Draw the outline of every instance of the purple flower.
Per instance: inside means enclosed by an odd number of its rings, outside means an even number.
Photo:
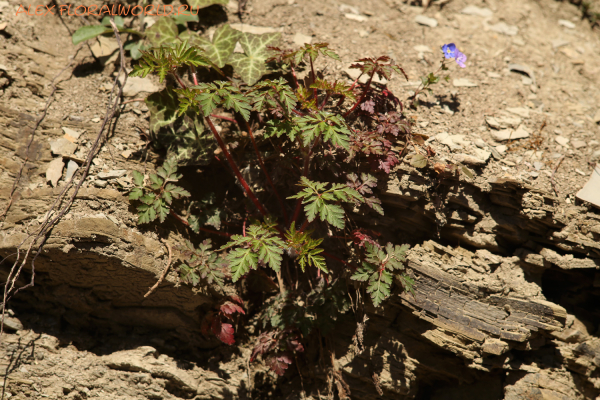
[[[457,53],[456,57],[456,61],[459,66],[463,68],[467,67],[466,66],[465,63],[467,59],[466,55],[461,52],[457,50],[456,53]]]
[[[442,49],[444,53],[445,58],[455,58],[456,56],[456,51],[457,51],[456,47],[454,43],[449,43],[451,44],[446,44],[442,46]]]
[[[467,59],[466,55],[459,51],[454,43],[449,43],[451,44],[446,44],[442,46],[442,48],[444,55],[446,59],[453,58],[455,58],[457,63],[460,67],[464,68],[466,67],[465,63]]]

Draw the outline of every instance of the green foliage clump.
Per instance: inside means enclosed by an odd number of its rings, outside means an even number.
[[[260,356],[275,373],[282,375],[310,340],[319,340],[353,307],[363,309],[367,293],[373,306],[380,307],[397,289],[415,294],[415,282],[408,273],[405,264],[409,246],[389,243],[382,247],[379,238],[394,237],[391,231],[374,232],[364,221],[375,220],[386,213],[376,187],[403,161],[445,180],[470,171],[439,162],[421,135],[412,133],[412,121],[404,114],[405,106],[386,86],[374,83],[375,74],[388,80],[396,76],[408,78],[403,69],[387,56],[360,59],[352,66],[368,77],[366,83],[335,81],[317,71],[322,58],[339,61],[339,56],[324,43],[307,44],[293,51],[277,47],[280,34],[254,35],[237,31],[226,24],[218,28],[210,41],[193,33],[177,33],[170,21],[162,23],[151,38],[158,47],[141,51],[141,59],[134,66],[132,76],[155,74],[170,87],[147,97],[152,138],[167,148],[168,159],[146,185],[142,175],[134,171],[135,188],[129,197],[138,202],[139,223],[162,222],[170,214],[200,236],[213,235],[217,246],[207,239],[194,247],[192,237],[180,252],[180,280],[195,286],[201,282],[229,291],[259,292],[265,299],[263,304],[247,304],[263,327],[252,353],[252,360]],[[242,298],[220,302],[205,318],[202,331],[230,344],[234,343],[233,314],[245,314]],[[201,194],[190,202],[190,193],[173,184],[177,181],[176,166],[188,162],[203,166],[201,176],[217,176],[215,187],[199,187]],[[440,79],[432,73],[422,81],[425,90]],[[175,198],[186,217],[173,212]],[[244,53],[233,53],[238,42]],[[307,73],[304,79],[298,78],[300,72]],[[415,153],[406,158],[408,149]]]

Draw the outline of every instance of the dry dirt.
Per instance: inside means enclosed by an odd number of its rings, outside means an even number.
[[[389,55],[406,69],[410,82],[397,78],[387,84],[403,100],[416,88],[414,81],[439,66],[439,46],[453,41],[468,56],[467,68],[452,65],[450,80],[434,86],[415,116],[418,132],[428,136],[431,147],[448,160],[464,161],[476,172],[473,181],[461,177],[461,190],[449,196],[450,211],[443,213],[430,204],[427,177],[405,164],[396,170],[382,189],[387,218],[376,222],[415,246],[410,258],[416,275],[421,278],[423,295],[434,303],[399,295],[384,310],[371,310],[366,350],[351,348],[354,326],[342,331],[335,351],[353,398],[596,399],[600,394],[600,210],[574,196],[587,182],[600,156],[600,35],[575,5],[554,0],[433,1],[427,9],[400,1],[249,0],[242,22],[251,25],[281,29],[287,46],[304,35],[314,42],[326,41],[343,59],[343,66],[327,65],[330,74],[349,80],[344,71],[356,58]],[[71,210],[54,230],[38,263],[36,287],[15,297],[6,333],[1,338],[2,397],[11,399],[135,399],[323,398],[328,390],[325,377],[303,364],[307,395],[301,394],[298,373],[278,380],[258,363],[247,364],[251,339],[236,347],[227,348],[201,336],[198,325],[212,294],[178,286],[173,274],[152,298],[141,300],[166,263],[167,252],[158,237],[165,232],[139,231],[124,194],[131,186],[129,175],[99,180],[101,172],[151,168],[157,157],[140,134],[147,129],[148,110],[142,101],[127,102],[93,166]],[[27,163],[9,212],[0,221],[1,256],[11,255],[28,233],[36,229],[65,182],[66,167],[56,189],[45,179],[54,157],[48,143],[64,135],[63,127],[83,134],[76,141],[77,149],[69,158],[80,166],[97,135],[116,69],[113,61],[103,64],[94,59],[88,46],[72,46],[70,34],[85,23],[84,18],[16,15],[20,2],[0,1],[0,212],[6,207],[33,128],[51,92],[51,81],[66,66],[46,117],[35,132],[34,154]],[[465,329],[464,314],[444,313],[439,305],[459,303],[463,313],[467,304],[486,305],[492,327]],[[214,21],[238,23],[237,5],[212,9],[213,21],[203,21],[196,29],[214,29]],[[447,287],[461,295],[447,299],[423,294],[427,288]],[[503,129],[528,131],[529,138],[497,141]],[[489,17],[461,13],[468,5],[491,9]],[[506,320],[518,325],[522,336],[509,336],[501,325]],[[420,13],[437,21],[436,28],[415,23]],[[515,63],[533,72],[529,75],[510,70]],[[143,93],[131,93],[127,100],[143,98]],[[177,242],[182,234],[173,232],[169,239]]]

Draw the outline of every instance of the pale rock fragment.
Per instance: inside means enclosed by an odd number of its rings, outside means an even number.
[[[512,107],[508,107],[505,109],[509,112],[519,116],[523,118],[529,118],[529,109],[522,107],[510,108]]]
[[[64,138],[65,137],[68,140],[72,142],[76,141],[80,137],[82,133],[66,127],[62,127],[62,129],[65,134]]]
[[[569,139],[563,136],[556,136],[555,139],[556,142],[562,146],[568,147]]]
[[[49,163],[48,167],[46,171],[46,181],[51,183],[53,187],[56,187],[58,181],[62,176],[64,165],[64,161],[63,163],[62,157],[58,157]]]
[[[596,166],[592,172],[590,178],[583,188],[579,190],[576,196],[580,200],[588,202],[600,208],[600,166]]]
[[[579,140],[574,140],[570,142],[575,149],[578,149],[587,146],[587,144],[585,141]]]
[[[312,36],[305,35],[299,32],[297,32],[294,36],[293,41],[296,46],[302,46],[307,43],[310,44],[312,41]]]
[[[69,162],[67,164],[67,170],[65,180],[66,182],[70,181],[70,180],[75,173],[79,167],[79,166],[75,161],[71,160],[69,160]]]
[[[475,156],[467,154],[459,153],[461,154],[455,154],[454,156],[454,160],[460,163],[473,166],[482,166],[486,164],[486,161]]]
[[[364,22],[368,21],[368,17],[351,13],[348,13],[344,14],[345,18],[359,22]]]
[[[480,8],[476,6],[472,5],[470,5],[461,10],[462,15],[463,14],[477,16],[486,18],[489,17],[493,16],[493,11],[488,8]]]
[[[54,155],[69,155],[73,154],[76,150],[78,146],[67,139],[63,137],[58,139],[53,140],[49,140],[51,151]]]
[[[127,172],[127,170],[110,170],[112,171],[105,172],[101,172],[97,174],[97,178],[99,179],[106,180],[115,179],[124,176]]]
[[[433,53],[432,49],[428,46],[424,45],[417,45],[413,47],[414,50],[420,53]]]
[[[574,23],[570,21],[561,19],[559,21],[558,19],[558,24],[562,26],[570,29],[574,29],[576,27]]]
[[[570,42],[566,40],[558,39],[556,40],[554,40],[551,42],[553,49],[557,49],[564,46],[568,45]]]
[[[468,79],[464,78],[460,78],[458,79],[454,79],[453,82],[453,86],[456,87],[477,87],[478,85],[477,83],[473,82]]]
[[[526,138],[530,136],[529,132],[521,125],[515,130],[509,129],[505,129],[498,131],[492,131],[491,136],[497,141],[513,140],[518,139]]]
[[[142,92],[153,93],[159,91],[160,87],[153,82],[150,78],[134,77],[128,77],[123,90],[123,96],[128,97],[133,97],[137,95]]]
[[[263,27],[255,26],[247,24],[241,23],[234,23],[229,25],[234,29],[246,33],[256,34],[258,35],[267,33],[271,33],[282,32],[284,28]]]
[[[433,28],[437,27],[438,26],[438,22],[436,19],[424,16],[420,14],[415,17],[415,22],[421,25],[427,26]]]
[[[486,25],[486,30],[490,30],[499,33],[509,36],[513,36],[517,35],[518,31],[518,27],[506,24],[505,22],[499,22],[499,23],[492,25]]]

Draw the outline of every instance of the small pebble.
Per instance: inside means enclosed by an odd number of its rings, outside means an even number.
[[[103,180],[96,179],[94,182],[95,187],[104,188],[107,186],[108,182]]]
[[[556,136],[555,139],[556,142],[562,146],[568,147],[569,139],[563,136]]]

